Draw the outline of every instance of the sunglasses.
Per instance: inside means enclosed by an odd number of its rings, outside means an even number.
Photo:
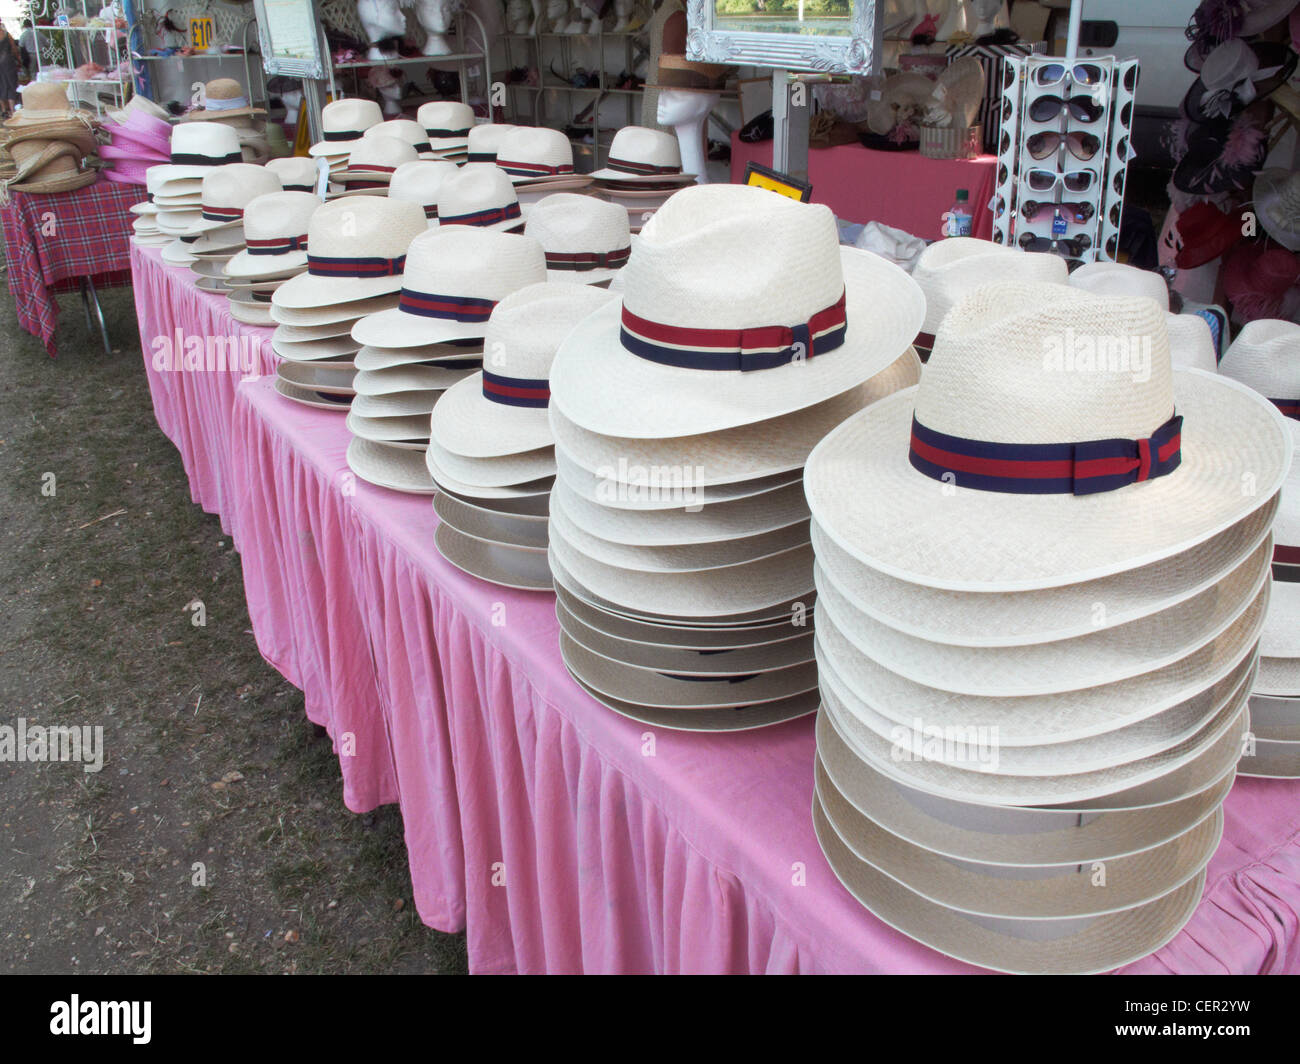
[[[1059,210],[1066,220],[1075,224],[1086,223],[1094,214],[1094,205],[1086,202],[1039,202],[1030,200],[1022,203],[1021,212],[1027,220],[1034,221],[1040,217],[1049,217]]]
[[[1039,86],[1049,86],[1063,81],[1068,73],[1075,84],[1096,85],[1104,81],[1105,76],[1101,67],[1093,64],[1080,64],[1070,67],[1063,63],[1052,63],[1035,68],[1034,81]]]
[[[1058,151],[1063,144],[1073,156],[1081,160],[1090,160],[1100,148],[1101,142],[1098,137],[1090,133],[1075,131],[1064,133],[1050,131],[1033,134],[1026,140],[1026,147],[1034,160],[1041,160]]]
[[[1051,191],[1058,183],[1062,183],[1067,191],[1077,193],[1085,192],[1092,187],[1097,177],[1097,171],[1090,169],[1083,169],[1059,173],[1048,169],[1034,168],[1027,171],[1025,178],[1030,189],[1037,192]]]
[[[1057,117],[1062,111],[1068,109],[1069,116],[1078,121],[1091,123],[1097,120],[1104,112],[1104,108],[1087,96],[1073,96],[1064,99],[1055,95],[1041,96],[1031,103],[1029,109],[1029,117],[1035,122],[1047,122]]]
[[[1020,236],[1018,241],[1022,249],[1029,251],[1053,251],[1059,248],[1072,258],[1078,258],[1088,249],[1092,246],[1090,237],[1085,234],[1072,238],[1058,238],[1038,236],[1030,233],[1025,233]]]

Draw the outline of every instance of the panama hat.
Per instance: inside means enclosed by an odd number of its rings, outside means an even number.
[[[378,396],[404,392],[440,391],[444,392],[476,372],[474,368],[444,368],[434,362],[398,365],[383,369],[361,369],[357,381],[357,389],[360,394]]]
[[[468,132],[466,162],[479,162],[496,163],[499,145],[504,138],[518,127],[512,124],[500,123],[487,123],[472,126]]]
[[[517,515],[472,503],[445,492],[440,492],[434,499],[433,508],[439,519],[466,535],[509,546],[546,548],[547,544],[547,518],[543,515]]]
[[[1262,170],[1256,177],[1253,192],[1254,205],[1261,225],[1267,234],[1291,251],[1300,251],[1300,177],[1295,172],[1275,167]]]
[[[545,256],[539,244],[531,238],[474,226],[442,225],[419,234],[410,244],[398,307],[359,321],[351,334],[361,343],[381,347],[417,347],[483,336],[489,315],[497,302],[512,292],[545,279]],[[425,217],[413,204],[402,204],[419,214],[422,230]]]
[[[418,157],[415,149],[403,140],[390,136],[363,136],[349,154],[347,167],[332,174],[331,180],[342,183],[346,194],[366,192],[384,195],[396,168],[404,163],[416,161]]]
[[[469,485],[476,489],[512,488],[517,485],[534,483],[555,476],[554,454],[550,446],[524,452],[487,458],[470,458],[448,451],[431,438],[429,449],[429,469],[435,480],[445,472],[452,485]]]
[[[634,185],[645,183],[669,184],[694,182],[695,175],[683,174],[679,145],[675,135],[658,130],[639,126],[625,126],[616,133],[610,145],[605,167],[592,173],[589,177],[596,182],[610,181]]]
[[[524,221],[516,192],[507,175],[496,166],[475,163],[466,165],[444,179],[439,187],[437,198],[437,225],[442,226],[470,226],[481,229],[511,231],[523,229]]]
[[[290,308],[272,303],[272,315],[277,324],[297,327],[302,326],[310,327],[346,324],[349,330],[355,322],[364,316],[394,307],[397,301],[397,293],[386,293],[378,296],[337,303],[326,303],[316,306],[301,308]]]
[[[242,225],[246,205],[256,197],[282,191],[279,176],[264,167],[245,163],[235,163],[212,168],[203,178],[201,194],[201,219],[189,228],[191,232],[202,233]]]
[[[203,90],[202,106],[188,112],[180,118],[181,122],[204,121],[223,121],[235,118],[266,114],[265,109],[251,106],[246,89],[233,78],[217,78],[206,83]]]
[[[390,136],[409,144],[421,159],[434,159],[426,132],[419,122],[409,119],[397,118],[384,121],[367,129],[363,136],[367,138],[375,136]]]
[[[289,342],[273,339],[272,347],[277,356],[285,360],[311,363],[349,358],[357,353],[357,344],[346,336],[298,342]],[[254,300],[265,303],[266,299],[254,296]]]
[[[1239,775],[1267,779],[1294,779],[1300,776],[1300,741],[1257,738],[1248,744],[1242,758]]]
[[[191,246],[191,252],[201,259],[226,261],[245,246],[242,222],[200,233]]]
[[[458,101],[430,101],[421,105],[417,112],[417,121],[426,134],[430,150],[437,154],[454,154],[464,150],[468,142],[469,133],[475,122],[474,112],[470,106]]]
[[[425,467],[423,456],[419,452],[353,436],[347,448],[346,457],[349,468],[364,480],[388,489],[409,494],[432,494],[437,490]]]
[[[922,296],[903,271],[875,255],[840,246],[834,219],[827,207],[797,203],[753,186],[715,185],[684,189],[650,220],[624,273],[623,299],[584,319],[561,347],[551,376],[555,407],[575,425],[606,435],[640,439],[690,435],[729,428],[804,409],[867,380],[902,356],[920,326],[924,311]]]
[[[1220,373],[1240,382],[1271,401],[1289,418],[1300,418],[1300,325],[1276,319],[1259,319],[1246,324],[1225,353],[1220,364]]]
[[[249,298],[244,294],[238,296],[233,291],[227,294],[229,312],[234,319],[245,324],[267,327],[274,326],[275,322],[271,314],[270,304],[262,301]]]
[[[473,576],[501,586],[528,591],[551,591],[552,581],[544,550],[523,548],[477,538],[466,534],[444,521],[440,523],[435,531],[435,546],[444,559],[453,566]],[[434,499],[444,498],[444,494],[438,494]]]
[[[425,450],[428,443],[428,413],[389,417],[364,417],[350,411],[347,423],[348,431],[356,437],[405,449]]]
[[[977,238],[953,237],[930,244],[918,258],[911,275],[925,296],[925,316],[922,330],[933,337],[948,311],[969,293],[986,284],[1009,281],[1066,283],[1069,271],[1061,256],[1048,253],[1028,252]]]
[[[319,392],[296,385],[277,375],[273,385],[276,392],[283,397],[299,404],[318,409],[346,412],[351,401],[351,396]]]
[[[505,296],[492,311],[484,333],[484,369],[451,386],[433,412],[432,438],[450,454],[474,458],[490,458],[524,453],[552,447],[553,439],[547,418],[549,400],[548,377],[556,349],[575,323],[614,297],[600,289],[543,282],[524,287]],[[529,480],[545,474],[535,473],[509,481]]]
[[[337,159],[346,157],[360,140],[367,129],[384,121],[379,104],[373,100],[349,98],[329,102],[322,108],[321,115],[322,141],[311,145],[308,151],[310,156]]]
[[[862,563],[908,582],[957,590],[1010,591],[1063,585],[1121,572],[1168,558],[1221,532],[1267,502],[1281,484],[1288,455],[1281,416],[1242,386],[1211,374],[1171,369],[1164,313],[1148,299],[1094,296],[1057,285],[1001,284],[981,287],[949,313],[917,390],[890,395],[844,423],[817,445],[804,476],[812,512],[827,535]],[[1072,369],[1052,355],[1054,338],[1080,336],[1135,340],[1150,356],[1143,381],[1128,367],[1081,363]],[[1006,464],[1055,456],[1062,445],[1075,456],[1061,479],[1034,479],[1035,467]],[[891,498],[888,533],[866,501]],[[1141,508],[1140,530],[1125,515]],[[963,535],[949,540],[946,532],[956,521]],[[1254,494],[1243,494],[1241,477],[1248,475]],[[936,507],[946,507],[950,519],[936,522]]]
[[[515,184],[545,181],[574,175],[572,144],[562,131],[543,127],[526,127],[520,126],[511,131],[499,142],[496,165],[508,174]]]
[[[160,256],[164,264],[176,267],[185,267],[194,261],[195,257],[189,249],[190,245],[184,238],[172,237],[169,243],[163,247]]]
[[[292,157],[270,159],[265,165],[267,169],[273,172],[280,178],[284,191],[314,193],[318,174],[316,163],[311,157]]]
[[[179,125],[172,130],[169,163],[151,167],[148,173],[155,184],[155,195],[165,194],[167,185],[189,179],[202,179],[212,167],[243,161],[239,140],[234,130],[220,123],[205,122]]]
[[[356,372],[354,368],[289,362],[282,362],[277,367],[277,377],[290,383],[316,392],[347,396],[356,395],[353,383]]]
[[[307,273],[291,280],[275,292],[273,303],[289,311],[319,308],[342,312],[342,301],[357,303],[398,292],[402,286],[402,272],[408,246],[415,236],[426,231],[424,212],[411,202],[360,196],[337,199],[318,208],[311,216],[308,233]]]
[[[591,284],[607,281],[625,265],[631,253],[630,236],[627,212],[621,208],[589,196],[555,192],[542,198],[528,210],[524,233],[538,240],[546,254],[548,281]]]
[[[1252,729],[1259,735],[1265,735],[1277,741],[1300,742],[1300,696],[1268,696],[1253,694],[1250,700],[1251,719]]]
[[[426,363],[450,370],[471,369],[481,367],[482,337],[474,339],[445,344],[397,348],[390,348],[365,344],[358,353],[359,368],[370,370],[380,370],[413,366]]]
[[[286,191],[257,196],[246,204],[243,218],[246,247],[227,263],[225,274],[231,278],[258,278],[299,272],[307,266],[308,231],[311,219],[322,202],[310,193]]]
[[[440,190],[445,181],[457,173],[459,168],[453,163],[445,161],[420,161],[401,163],[393,173],[388,189],[388,198],[406,200],[418,204],[431,222],[438,217],[438,199]]]

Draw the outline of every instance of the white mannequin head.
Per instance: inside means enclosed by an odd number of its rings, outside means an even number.
[[[671,89],[661,89],[658,95],[657,106],[657,120],[661,125],[674,127],[684,124],[704,121],[721,95],[716,93],[687,91]]]

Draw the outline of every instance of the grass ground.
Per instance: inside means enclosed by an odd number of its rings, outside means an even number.
[[[305,719],[301,694],[260,658],[249,629],[238,556],[214,518],[193,505],[178,455],[153,420],[130,290],[101,293],[117,350],[107,357],[88,333],[75,296],[63,296],[57,361],[16,325],[11,299],[0,299],[0,605],[0,724],[103,726],[103,770],[87,774],[81,765],[0,762],[0,971],[206,973],[461,972],[466,965],[463,939],[424,928],[413,909],[400,812],[394,807],[355,817],[341,803],[341,778],[328,738]],[[195,627],[185,606],[198,597],[206,607],[207,625]]]

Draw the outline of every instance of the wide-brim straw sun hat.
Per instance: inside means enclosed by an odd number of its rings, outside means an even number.
[[[434,499],[433,508],[439,519],[467,535],[505,545],[546,549],[548,541],[546,515],[516,515],[467,502],[445,492],[440,492]]]
[[[218,78],[205,83],[201,106],[188,112],[181,117],[180,122],[211,121],[225,121],[235,118],[267,114],[266,109],[251,106],[247,89],[233,78]]]
[[[487,323],[484,340],[485,368],[450,387],[433,412],[432,438],[451,453],[474,458],[489,458],[534,451],[554,443],[547,417],[549,401],[548,378],[555,351],[576,322],[615,297],[601,289],[543,282],[522,288],[499,301]]]
[[[631,254],[631,238],[627,213],[623,208],[589,196],[566,193],[553,193],[542,198],[526,210],[525,234],[539,240],[546,254],[549,281],[590,285],[610,280],[625,266]]]
[[[246,248],[234,256],[227,265],[226,275],[232,278],[274,277],[305,269],[307,265],[308,233],[311,219],[322,203],[312,194],[305,192],[275,192],[252,199],[245,207],[243,220]]]
[[[307,153],[312,157],[325,157],[334,160],[344,160],[362,138],[366,130],[384,120],[380,105],[372,100],[352,98],[345,98],[328,103],[322,109],[321,116],[322,140],[310,146]]]
[[[294,384],[277,375],[274,384],[275,391],[283,397],[299,404],[313,408],[343,412],[347,411],[351,400],[350,396],[318,392]]]
[[[622,298],[583,320],[562,346],[552,372],[553,402],[566,419],[592,432],[630,438],[659,438],[717,431],[801,410],[864,382],[896,361],[915,337],[924,315],[923,295],[902,270],[875,255],[840,246],[834,217],[826,207],[799,203],[750,186],[712,185],[684,189],[646,224],[623,276]]]
[[[861,563],[912,583],[957,590],[996,591],[1028,590],[1094,579],[1157,562],[1200,544],[1266,504],[1280,487],[1289,458],[1289,441],[1280,414],[1248,389],[1215,375],[1171,368],[1164,312],[1148,298],[1099,297],[1057,285],[1001,284],[979,288],[946,317],[918,389],[888,396],[834,430],[811,454],[805,476],[810,506],[823,532]],[[1142,356],[1072,367],[1053,341],[1068,338],[1136,340]],[[887,513],[874,505],[880,498],[891,499]],[[1144,520],[1130,520],[1136,506]]]
[[[596,182],[611,181],[635,185],[643,183],[692,183],[696,175],[683,173],[679,145],[675,135],[651,128],[636,126],[625,126],[616,133],[610,145],[605,166],[589,175]]]
[[[1271,401],[1287,418],[1300,418],[1300,325],[1276,319],[1259,319],[1245,324],[1220,361],[1220,373],[1240,382]]]

